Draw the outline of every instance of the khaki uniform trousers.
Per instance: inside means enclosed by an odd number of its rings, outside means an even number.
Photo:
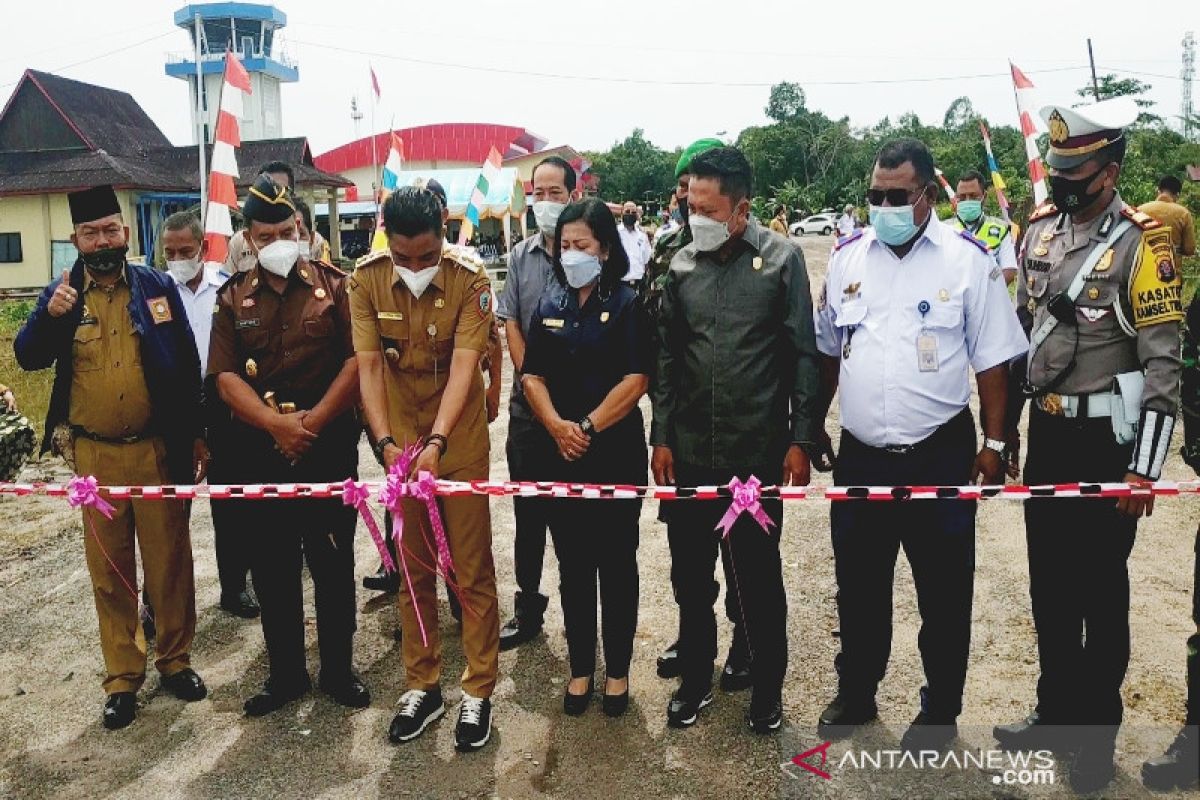
[[[106,671],[103,687],[106,693],[136,692],[145,680],[147,646],[138,614],[138,599],[128,587],[137,588],[137,570],[134,547],[136,537],[142,556],[146,595],[154,609],[157,632],[155,666],[164,677],[174,674],[190,666],[190,649],[196,626],[194,579],[187,508],[184,500],[120,500],[104,497],[115,509],[110,520],[94,509],[83,508],[85,555],[90,572]],[[95,477],[101,485],[160,485],[168,482],[163,439],[156,437],[130,444],[109,444],[77,436],[74,447],[78,475]]]

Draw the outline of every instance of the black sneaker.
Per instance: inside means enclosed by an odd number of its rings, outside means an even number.
[[[818,724],[818,735],[831,740],[841,739],[850,736],[858,726],[864,725],[876,719],[878,715],[877,705],[872,697],[860,698],[850,697],[839,692],[820,716]]]
[[[658,676],[665,679],[670,679],[679,677],[681,668],[678,651],[679,643],[677,638],[658,658],[656,663]]]
[[[783,715],[781,701],[776,699],[764,709],[759,709],[752,700],[747,713],[747,722],[751,730],[758,734],[767,734],[775,732],[781,727]]]
[[[456,749],[460,752],[472,752],[480,749],[489,741],[491,730],[491,706],[490,699],[472,697],[464,692],[460,706],[458,720],[455,731]]]
[[[676,728],[686,728],[695,724],[701,710],[713,702],[711,687],[704,688],[703,692],[694,692],[681,686],[673,694],[667,708],[668,726]]]
[[[753,683],[750,662],[744,661],[731,650],[722,670],[720,678],[720,689],[725,692],[734,692],[743,690],[751,687]]]
[[[1192,725],[1184,727],[1163,755],[1145,762],[1142,767],[1142,779],[1145,786],[1154,790],[1166,791],[1177,788],[1186,789],[1195,787],[1200,780],[1200,728]]]
[[[941,751],[954,740],[958,733],[957,725],[954,719],[937,718],[922,711],[914,719],[902,737],[901,742],[901,749],[913,753],[928,750]]]
[[[366,589],[387,594],[394,594],[400,591],[400,574],[388,572],[381,562],[375,574],[362,577],[362,585]]]
[[[136,714],[136,695],[132,692],[119,692],[109,695],[104,707],[102,719],[104,727],[110,730],[116,730],[126,727],[134,721]]]
[[[445,709],[440,688],[436,688],[428,691],[411,689],[404,693],[398,702],[400,709],[391,722],[389,729],[389,739],[394,743],[408,742],[420,736],[429,725],[443,715]]]

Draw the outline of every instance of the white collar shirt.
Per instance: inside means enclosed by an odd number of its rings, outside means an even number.
[[[836,224],[839,236],[846,236],[853,232],[855,228],[855,222],[852,215],[844,213],[838,219]]]
[[[628,281],[638,281],[643,277],[646,264],[650,261],[651,253],[649,239],[639,224],[635,224],[635,228],[631,231],[623,224],[619,224],[618,229],[621,241],[627,255],[629,263],[629,268],[623,280]]]
[[[228,278],[224,272],[207,264],[204,268],[204,276],[194,293],[187,285],[176,280],[176,284],[197,346],[202,376],[206,375],[208,353],[214,313],[217,302],[218,291]]]
[[[1025,352],[1028,346],[999,269],[985,251],[934,218],[903,259],[876,238],[874,228],[867,228],[854,239],[839,246],[831,256],[827,280],[815,310],[816,345],[823,354],[840,359],[839,388],[842,426],[853,436],[871,447],[912,445],[923,440],[967,407],[971,393],[969,368],[978,373],[1005,363]],[[921,371],[918,338],[937,343],[933,357],[936,369]]]

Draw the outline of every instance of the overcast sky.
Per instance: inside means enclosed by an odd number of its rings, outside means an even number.
[[[640,126],[659,147],[672,148],[710,134],[734,137],[745,127],[762,123],[770,85],[786,79],[803,85],[810,107],[863,126],[913,110],[925,121],[939,121],[952,100],[965,94],[993,124],[1016,124],[1008,62],[1011,57],[1049,99],[1068,98],[1087,81],[1087,36],[1092,38],[1099,71],[1132,71],[1151,85],[1157,113],[1175,120],[1180,108],[1181,41],[1186,30],[1200,31],[1200,0],[1166,0],[1143,6],[1110,0],[1004,0],[995,4],[889,2],[882,0],[816,3],[787,0],[596,3],[571,0],[349,0],[281,0],[275,4],[289,16],[280,40],[299,67],[300,81],[283,87],[284,135],[306,135],[317,154],[356,138],[349,102],[356,93],[365,114],[358,133],[365,137],[372,127],[368,62],[374,66],[384,93],[375,113],[375,129],[442,122],[491,122],[524,126],[555,143],[586,149],[605,148]],[[108,0],[86,4],[73,0],[4,1],[0,41],[0,98],[7,98],[26,66],[130,92],[175,144],[191,144],[186,84],[163,74],[167,54],[190,48],[188,34],[172,25],[173,12],[185,4],[163,0]]]

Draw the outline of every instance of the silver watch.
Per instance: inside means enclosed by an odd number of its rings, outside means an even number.
[[[1007,449],[1007,445],[1005,441],[985,437],[984,444],[985,448],[989,449],[995,452],[999,455],[1003,456]]]

